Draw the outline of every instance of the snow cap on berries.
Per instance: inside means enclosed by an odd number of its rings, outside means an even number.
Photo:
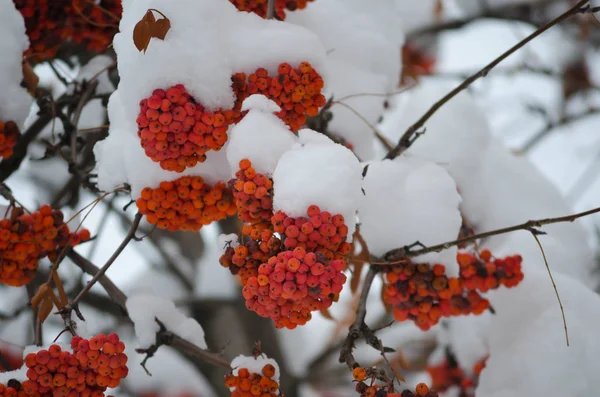
[[[246,368],[250,373],[254,373],[261,374],[262,370],[265,365],[270,364],[275,368],[275,374],[272,378],[274,381],[279,382],[280,375],[280,371],[279,367],[277,363],[274,359],[269,358],[263,353],[256,357],[240,355],[234,358],[230,364],[233,369],[233,375],[237,376],[240,368]]]
[[[293,149],[286,152],[280,159],[273,175],[274,185],[274,212],[282,211],[289,216],[296,217],[305,217],[309,206],[316,205],[323,211],[329,211],[332,215],[339,214],[344,216],[345,222],[349,229],[348,239],[352,238],[356,222],[355,218],[359,203],[362,198],[361,186],[361,165],[353,153],[345,147],[332,141],[328,144],[320,143],[296,144]]]
[[[273,113],[281,110],[276,104],[262,95],[252,95],[244,101],[242,109],[250,110],[245,117],[229,131],[229,142],[226,149],[227,157],[230,166],[234,173],[239,169],[239,162],[244,159],[248,159],[257,173],[268,175],[272,174],[278,161],[282,154],[291,148],[296,141],[296,137],[289,129],[285,123]]]
[[[0,42],[0,52],[2,55],[0,58],[0,90],[2,94],[0,97],[0,122],[14,121],[21,128],[22,128],[31,106],[33,99],[20,84],[23,78],[22,67],[23,54],[29,46],[29,41],[26,35],[24,21],[21,15],[16,9],[12,1],[0,1],[0,14],[2,17],[2,22],[0,25],[0,36],[2,39]]]
[[[359,210],[359,217],[361,224],[361,234],[365,239],[372,255],[381,256],[392,249],[419,242],[426,246],[432,245],[456,239],[462,223],[459,208],[460,198],[454,181],[444,169],[434,163],[413,158],[403,157],[394,161],[389,160],[369,162],[363,185],[365,197]],[[414,263],[430,262],[446,265],[449,275],[459,275],[455,257],[458,250],[454,247],[438,253],[431,253],[415,258]]]

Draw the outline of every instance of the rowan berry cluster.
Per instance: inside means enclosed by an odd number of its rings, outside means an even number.
[[[5,386],[0,384],[0,396],[57,397],[104,397],[106,389],[117,387],[128,374],[127,357],[124,352],[125,346],[116,333],[107,335],[100,334],[87,340],[77,336],[73,337],[71,342],[72,352],[63,350],[59,345],[53,344],[47,349],[43,349],[25,356],[24,362],[27,369],[26,374],[28,379],[22,382],[12,380]]]
[[[274,379],[276,371],[275,367],[271,364],[265,364],[260,373],[251,372],[248,368],[239,368],[236,376],[232,373],[225,376],[224,382],[226,387],[230,388],[232,397],[275,397],[280,396],[279,387],[279,383]]]
[[[297,131],[305,124],[307,116],[317,116],[320,107],[325,105],[326,99],[321,93],[324,83],[322,78],[309,62],[302,62],[296,69],[287,63],[281,63],[278,67],[278,74],[274,77],[269,76],[266,69],[260,68],[248,76],[243,73],[235,74],[232,78],[234,91],[237,99],[234,112],[239,113],[243,101],[249,96],[255,94],[261,94],[272,100],[282,109],[276,113],[293,131]]]
[[[64,216],[61,211],[52,209],[49,205],[44,205],[37,211],[31,214],[25,213],[21,207],[13,207],[9,216],[0,221],[0,283],[12,286],[22,286],[34,279],[40,258],[47,257],[51,260],[55,260],[62,250],[69,246],[74,246],[90,238],[89,230],[83,229],[76,233],[71,233],[68,226],[64,222]]]
[[[281,235],[283,244],[286,249],[293,249],[297,247],[301,247],[309,251],[320,253],[324,256],[326,262],[335,259],[339,259],[343,260],[346,254],[350,253],[351,245],[346,241],[348,233],[348,228],[345,224],[344,218],[341,214],[333,215],[326,211],[321,211],[318,206],[312,205],[307,210],[307,217],[301,217],[295,218],[288,216],[283,211],[278,211],[272,218],[273,230]]]
[[[376,376],[374,371],[370,368],[356,367],[353,371],[353,377],[356,382],[355,390],[359,393],[361,397],[438,397],[438,393],[432,390],[424,383],[420,383],[416,386],[415,391],[406,389],[406,390],[399,392],[395,392],[392,385],[387,385],[381,386],[374,383]]]
[[[289,250],[280,253],[259,266],[257,277],[251,277],[243,288],[242,293],[246,301],[246,307],[263,317],[270,317],[278,328],[284,327],[292,329],[299,325],[304,325],[311,317],[311,312],[326,309],[337,299],[347,278],[342,272],[346,268],[345,260],[333,260],[326,266],[324,256],[319,253],[307,252],[303,247],[296,247],[293,251]]]
[[[231,3],[235,5],[238,10],[255,13],[263,18],[267,17],[268,0],[230,0]],[[286,17],[285,10],[294,11],[300,9],[304,9],[307,5],[307,3],[315,0],[275,0],[275,16],[281,20],[285,20]]]
[[[5,123],[0,120],[0,158],[5,159],[10,158],[13,154],[13,149],[17,142],[20,136],[19,129],[15,122],[9,121]]]
[[[87,50],[98,52],[104,51],[112,41],[113,36],[118,32],[118,26],[122,11],[121,0],[102,0],[98,1],[78,0],[13,0],[16,7],[21,13],[24,18],[26,29],[31,45],[25,54],[40,62],[55,57],[60,49],[61,45],[68,41],[83,45]]]
[[[235,178],[230,181],[229,185],[233,191],[239,219],[244,222],[248,223],[243,230],[243,234],[248,235],[254,230],[260,230],[269,228],[269,223],[273,214],[273,180],[264,174],[257,173],[248,159],[242,159],[239,164],[240,169],[235,173]]]
[[[225,251],[220,259],[220,263],[223,267],[228,268],[233,275],[238,275],[242,285],[246,285],[249,278],[258,276],[258,269],[261,264],[268,261],[269,258],[277,255],[281,250],[281,240],[272,234],[272,230],[264,229],[260,231],[254,230],[250,236],[242,236],[242,244],[234,248],[230,246]]]
[[[141,197],[137,199],[136,204],[140,212],[145,215],[148,222],[162,229],[197,232],[203,226],[225,218],[234,214],[236,210],[233,198],[223,182],[219,182],[212,186],[208,184],[199,176],[184,176],[172,181],[161,182],[158,188],[145,187],[141,193]]]
[[[477,290],[485,292],[491,289],[495,289],[502,285],[508,288],[516,286],[523,280],[524,276],[522,272],[522,257],[519,255],[509,256],[505,258],[492,258],[490,250],[484,249],[476,256],[469,253],[458,253],[457,257],[457,261],[460,267],[460,275],[464,280],[465,288],[469,290]]]
[[[182,172],[187,168],[193,167],[199,162],[205,162],[206,154],[209,150],[220,150],[227,140],[227,130],[233,119],[233,114],[232,110],[224,111],[218,110],[214,112],[208,111],[189,94],[183,85],[179,84],[166,90],[160,89],[154,90],[151,96],[140,101],[140,112],[137,118],[138,130],[138,135],[141,139],[141,144],[145,151],[146,155],[154,161],[159,162],[162,168],[169,171]]]
[[[523,279],[520,256],[516,256],[485,262],[492,259],[489,251],[485,250],[480,253],[479,258],[467,253],[459,253],[456,258],[460,268],[460,277],[446,277],[444,266],[437,264],[432,267],[428,264],[415,264],[410,261],[385,269],[387,283],[384,287],[383,300],[391,306],[396,321],[412,320],[420,329],[427,330],[439,322],[440,318],[454,316],[473,314],[479,315],[489,308],[489,301],[480,295],[479,291],[485,292],[492,288],[496,288],[503,285],[509,288],[515,286]]]
[[[447,349],[446,354],[446,359],[438,365],[434,366],[429,366],[425,369],[430,375],[432,379],[432,387],[441,392],[445,392],[451,388],[456,388],[460,397],[474,397],[476,388],[478,384],[480,375],[486,364],[487,357],[477,362],[473,367],[473,376],[467,376],[465,372],[458,364],[457,360],[451,352]]]

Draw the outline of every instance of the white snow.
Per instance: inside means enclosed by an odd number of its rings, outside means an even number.
[[[457,239],[462,221],[458,208],[460,201],[455,182],[443,168],[431,162],[409,157],[401,157],[393,161],[389,160],[369,162],[363,185],[365,196],[359,209],[359,219],[361,223],[361,232],[372,255],[381,256],[392,249],[413,244],[417,241],[426,246]],[[458,267],[456,261],[456,246],[438,253],[430,253],[414,258],[414,262],[437,263],[445,265],[449,275],[458,275]]]
[[[273,174],[274,188],[274,211],[282,211],[292,217],[306,217],[306,211],[310,205],[317,205],[323,211],[329,211],[332,215],[339,214],[344,215],[345,223],[349,228],[348,239],[351,239],[355,228],[357,210],[362,197],[360,188],[362,167],[352,152],[343,146],[332,142],[328,145],[320,143],[298,144],[288,151],[281,157]]]
[[[240,368],[246,368],[251,373],[262,374],[262,370],[265,365],[270,364],[275,367],[275,375],[271,378],[277,382],[279,382],[280,375],[280,371],[279,367],[277,363],[274,359],[268,358],[264,353],[256,357],[240,355],[234,358],[231,363],[231,366],[233,370],[232,372],[236,377]]]
[[[250,110],[241,121],[230,129],[228,145],[226,149],[227,159],[233,175],[239,170],[239,162],[244,159],[249,159],[256,172],[267,175],[272,174],[278,161],[282,154],[291,148],[296,141],[296,137],[281,119],[274,115],[280,108],[272,101],[261,95],[252,95],[244,101],[243,108]]]
[[[404,41],[399,13],[393,0],[382,0],[375,2],[366,2],[362,0],[321,0],[315,2],[301,12],[291,13],[286,21],[304,26],[317,34],[327,49],[327,76],[325,80],[326,88],[324,94],[328,99],[332,94],[335,100],[340,100],[346,96],[358,94],[376,94],[356,96],[341,101],[360,115],[359,116],[342,104],[334,104],[331,108],[333,118],[329,125],[329,132],[338,135],[353,144],[355,152],[361,160],[368,160],[373,158],[373,130],[368,124],[374,125],[383,111],[384,96],[395,91],[400,77],[401,67],[400,49]]]
[[[19,12],[15,8],[13,1],[9,0],[0,0],[0,42],[0,84],[0,91],[3,93],[0,96],[0,121],[6,122],[13,121],[22,129],[29,112],[33,99],[28,93],[20,84],[23,78],[22,69],[23,52],[29,47],[29,41],[25,33],[25,27],[23,18]]]
[[[568,328],[570,347],[566,346],[564,329],[559,305],[547,273],[543,271],[531,271],[526,276],[522,284],[515,289],[500,289],[492,295],[492,303],[497,313],[491,320],[489,331],[490,355],[476,391],[477,397],[508,397],[528,395],[568,395],[578,397],[595,395],[600,385],[597,359],[600,354],[600,343],[594,330],[600,328],[600,297],[579,282],[557,272],[553,274],[564,308]]]
[[[204,339],[204,331],[195,319],[186,317],[182,312],[177,309],[172,301],[161,298],[148,294],[139,294],[128,297],[126,304],[130,317],[134,323],[135,331],[138,341],[140,347],[148,347],[154,344],[156,340],[156,334],[161,329],[155,319],[157,318],[163,323],[167,330],[172,332],[177,335],[203,349],[208,348]]]

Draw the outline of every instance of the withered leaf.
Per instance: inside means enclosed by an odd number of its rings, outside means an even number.
[[[150,42],[151,36],[151,28],[149,23],[143,19],[137,23],[134,28],[133,35],[133,40],[136,47],[140,52],[142,51],[145,53]]]
[[[152,38],[157,38],[163,41],[171,27],[170,20],[159,11],[154,9],[149,9],[141,20],[134,26],[133,37],[134,43],[137,49],[145,53]],[[157,12],[163,16],[163,18],[156,20],[153,11]]]
[[[58,274],[54,269],[52,272],[52,278],[58,290],[60,299],[57,304],[56,302],[57,309],[61,309],[67,305],[68,303],[68,298],[64,289],[63,283]]]
[[[51,311],[52,311],[53,305],[52,299],[45,298],[41,303],[38,312],[38,317],[42,323],[46,320]]]
[[[156,21],[152,27],[152,37],[157,38],[161,40],[164,40],[168,31],[169,31],[171,27],[170,20],[166,18],[161,18]]]
[[[23,81],[27,90],[31,94],[29,95],[35,96],[35,92],[38,86],[39,82],[39,78],[34,71],[32,67],[28,62],[24,61],[22,67]]]
[[[350,288],[352,293],[355,293],[357,290],[361,279],[361,275],[364,264],[365,263],[359,260],[350,259],[351,264],[353,264],[353,270],[350,282]]]
[[[50,290],[49,284],[45,283],[39,287],[37,292],[36,293],[31,299],[31,308],[36,309],[43,299],[47,298]]]

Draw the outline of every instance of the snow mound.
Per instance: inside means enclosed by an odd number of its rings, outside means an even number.
[[[573,278],[554,272],[554,277],[563,305],[568,327],[570,346],[566,346],[562,317],[552,284],[546,271],[529,272],[519,287],[508,290],[500,289],[491,296],[492,303],[496,310],[496,315],[492,317],[489,329],[490,355],[476,391],[477,397],[512,397],[527,395],[569,396],[581,397],[595,395],[600,386],[597,357],[600,353],[600,342],[593,331],[600,328],[600,297]]]
[[[138,341],[140,347],[145,348],[154,344],[156,340],[156,334],[161,329],[155,319],[160,320],[165,326],[167,330],[172,332],[184,339],[203,349],[207,348],[203,330],[196,320],[186,317],[182,312],[177,309],[172,301],[146,294],[140,294],[128,297],[126,304],[130,317],[134,324],[135,331]]]
[[[22,130],[29,111],[34,100],[20,84],[23,78],[22,69],[23,54],[29,46],[29,41],[27,37],[23,18],[11,0],[0,0],[0,42],[0,84],[0,117],[1,122],[14,121]]]
[[[244,105],[249,111],[241,121],[230,129],[228,145],[226,151],[228,162],[233,174],[239,169],[239,162],[244,159],[249,159],[257,173],[271,175],[280,157],[295,144],[296,138],[283,121],[272,113],[279,110],[278,106],[272,101],[261,95],[253,95],[244,101]]]
[[[330,144],[298,144],[288,151],[281,157],[273,174],[274,188],[274,211],[282,211],[292,217],[305,217],[309,205],[317,205],[323,211],[329,211],[332,215],[339,214],[344,216],[345,222],[349,229],[348,239],[352,238],[356,222],[356,212],[363,195],[360,190],[362,169],[358,160],[350,150],[332,141]]]
[[[431,162],[402,156],[394,161],[387,160],[368,163],[368,168],[363,184],[365,195],[359,210],[359,217],[361,224],[361,233],[367,244],[372,255],[381,256],[392,249],[412,244],[418,241],[425,246],[429,246],[456,239],[460,229],[462,221],[459,209],[460,198],[454,181],[443,168]],[[415,262],[439,263],[445,265],[449,275],[459,275],[456,260],[457,247],[452,247],[439,253],[430,253],[414,258]]]
[[[264,353],[259,356],[255,357],[240,355],[234,358],[231,363],[231,366],[233,370],[232,373],[236,376],[238,375],[238,371],[240,368],[244,368],[248,369],[250,373],[262,374],[262,370],[265,365],[270,364],[275,367],[275,374],[272,379],[279,383],[280,374],[280,370],[277,362],[273,359],[268,358]]]

